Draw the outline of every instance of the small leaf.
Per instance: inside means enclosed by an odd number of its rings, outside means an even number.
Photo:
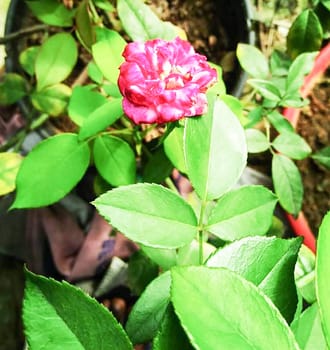
[[[255,89],[265,98],[275,102],[279,102],[281,99],[281,93],[276,85],[270,81],[266,80],[256,79],[250,79],[246,82],[250,85]]]
[[[46,40],[42,45],[36,59],[35,68],[37,83],[37,90],[41,90],[47,86],[57,84],[67,78],[72,71],[77,61],[78,53],[76,42],[70,34],[66,33],[57,33]]]
[[[26,49],[20,53],[19,58],[20,65],[21,65],[25,72],[27,72],[32,77],[35,73],[35,61],[40,49],[40,46],[31,46]]]
[[[196,349],[206,350],[223,349],[274,349],[288,350],[299,349],[292,333],[286,322],[270,300],[261,293],[259,289],[236,273],[224,268],[211,268],[203,266],[197,267],[178,267],[172,269],[172,277],[171,298],[176,312],[191,342]]]
[[[293,274],[299,250],[302,240],[299,238],[287,240],[273,237],[247,237],[219,249],[207,260],[206,265],[212,267],[225,267],[240,274],[240,275],[260,288],[273,302],[281,312],[284,318],[290,323],[293,319],[298,301],[294,277]]]
[[[272,222],[273,213],[277,200],[273,193],[264,187],[260,186],[245,186],[238,189],[228,192],[221,197],[212,210],[207,223],[207,230],[224,240],[228,240],[232,241],[247,236],[258,235],[262,235],[266,234]]]
[[[247,149],[244,131],[237,118],[226,104],[214,96],[209,95],[208,100],[208,113],[200,117],[186,119],[184,139],[185,152],[187,171],[190,179],[197,193],[202,200],[208,199],[209,200],[218,198],[235,185],[242,173],[246,164],[247,154]]]
[[[80,127],[89,116],[91,114],[99,107],[106,103],[107,99],[101,94],[91,90],[89,87],[83,86],[77,86],[73,88],[68,107],[68,112],[71,119]]]
[[[146,183],[123,186],[108,192],[97,198],[93,203],[102,216],[129,238],[139,243],[156,248],[177,248],[185,245],[192,241],[197,233],[197,219],[191,206],[179,196],[170,190],[160,185]]]
[[[271,72],[272,76],[279,76],[277,77],[287,76],[288,71],[291,64],[292,63],[288,56],[287,56],[282,52],[280,51],[275,49],[272,53],[270,59],[270,64]]]
[[[97,349],[108,350],[112,349],[121,350],[134,350],[126,334],[121,326],[112,315],[112,314],[94,299],[85,294],[79,289],[65,282],[61,283],[52,279],[48,279],[42,276],[37,276],[30,272],[26,271],[26,283],[23,308],[23,315],[25,334],[30,349],[71,349],[92,350]]]
[[[0,196],[4,195],[11,192],[15,189],[15,184],[16,176],[23,158],[20,154],[11,152],[5,153],[0,153]]]
[[[18,101],[28,93],[27,83],[25,79],[19,75],[15,73],[9,73],[4,75],[3,79],[0,82],[0,105],[9,105],[14,103]]]
[[[179,35],[178,31],[174,25],[168,22],[162,22],[150,8],[140,0],[117,0],[117,8],[118,14],[126,33],[128,34],[133,41],[144,41],[157,38],[168,40],[172,40]]]
[[[330,169],[330,146],[328,146],[313,154],[312,157],[314,159],[319,163],[324,166],[328,169]]]
[[[300,90],[303,85],[305,75],[306,75],[312,70],[317,52],[310,53],[305,53],[301,54],[294,60],[289,69],[287,78],[286,83],[286,94],[290,93],[294,93]]]
[[[261,79],[265,79],[268,77],[269,73],[268,61],[261,51],[259,49],[252,45],[247,44],[239,43],[237,47],[237,57],[241,66],[251,77]]]
[[[161,183],[168,177],[169,177],[173,169],[173,165],[167,157],[164,151],[164,147],[158,147],[156,151],[152,154],[146,165],[144,167],[142,176],[143,178],[143,182],[157,183]]]
[[[26,1],[27,5],[36,17],[41,21],[47,24],[56,26],[71,27],[73,23],[74,10],[70,10],[65,7],[63,3],[59,2],[56,0],[34,0],[32,1]]]
[[[97,169],[103,178],[113,186],[118,186],[131,184],[135,182],[136,174],[136,168],[135,155],[128,143],[117,137],[106,135],[101,135],[96,138],[93,149],[94,160]]]
[[[93,57],[98,67],[106,78],[111,82],[116,84],[118,79],[119,73],[119,67],[124,61],[122,54],[127,43],[121,35],[116,31],[105,28],[97,28],[96,31],[97,37],[97,41],[92,47],[92,51]]]
[[[133,344],[144,343],[154,338],[161,324],[169,303],[170,299],[171,273],[167,272],[161,275],[150,283],[135,304],[131,312],[130,312],[126,326],[126,330],[129,337]]]
[[[304,139],[299,135],[295,133],[291,132],[283,132],[275,138],[273,142],[272,141],[272,146],[278,151],[291,158],[300,160],[306,158],[312,151],[310,147]]]
[[[288,131],[289,132],[293,132],[295,131],[291,123],[280,113],[278,111],[274,110],[266,116],[269,121],[276,130],[280,133]]]
[[[297,167],[292,160],[283,155],[275,154],[272,161],[272,176],[274,184],[275,192],[279,199],[281,206],[291,214],[298,215],[301,208],[303,197],[303,188],[301,176],[299,171]]]
[[[58,84],[54,85],[48,86],[40,90],[34,92],[31,96],[31,101],[34,107],[38,110],[52,116],[58,116],[64,113],[68,104],[71,93],[71,88],[66,85],[62,84]]]
[[[85,0],[80,3],[77,9],[75,18],[76,22],[76,27],[77,33],[82,42],[84,46],[90,49],[95,42],[96,38],[95,32],[95,28],[93,27],[91,18],[90,17],[88,6],[88,2]]]
[[[182,127],[177,127],[172,130],[172,131],[166,138],[164,142],[164,150],[167,156],[170,160],[174,166],[176,168],[183,173],[187,173],[186,168],[184,155],[183,138],[184,132],[184,128]]]
[[[314,11],[310,9],[307,9],[300,13],[291,26],[287,38],[287,49],[289,54],[292,58],[296,58],[300,54],[305,52],[309,52],[318,51],[321,46],[323,38],[323,32],[322,27],[319,20]]]
[[[263,152],[269,149],[270,145],[270,144],[265,134],[259,130],[250,128],[245,130],[245,133],[247,142],[248,152],[251,153],[258,153]]]
[[[87,67],[88,75],[92,80],[98,84],[101,84],[103,81],[103,75],[102,73],[96,64],[92,61],[90,61]]]
[[[328,212],[323,219],[319,231],[316,258],[316,289],[317,299],[320,311],[322,326],[324,334],[328,347],[330,346],[330,301],[329,297],[330,283],[329,277],[330,269],[330,257],[329,253],[330,249],[330,212]]]
[[[95,135],[100,132],[103,131],[112,124],[123,115],[122,103],[122,99],[114,99],[103,104],[99,98],[94,102],[102,103],[99,107],[92,112],[84,121],[80,129],[78,136],[81,141]]]
[[[314,349],[322,350],[326,350],[328,349],[322,330],[320,315],[319,309],[317,303],[315,303],[307,308],[300,316],[291,326],[291,328],[295,335],[297,341],[301,348],[305,350],[316,350]]]
[[[160,267],[163,271],[167,271],[168,270],[177,263],[177,254],[175,249],[164,249],[149,247],[141,245],[140,246],[141,248],[146,255],[153,261],[160,266]]]
[[[12,208],[31,208],[40,207],[52,204],[65,196],[80,180],[84,174],[89,164],[90,152],[87,144],[78,142],[77,134],[66,133],[51,137],[39,143],[27,156],[23,161],[17,176],[16,184],[17,190],[17,195]]]
[[[188,339],[175,313],[171,304],[169,304],[165,314],[158,333],[154,340],[153,345],[153,350],[171,350],[175,349],[186,350],[194,350]]]

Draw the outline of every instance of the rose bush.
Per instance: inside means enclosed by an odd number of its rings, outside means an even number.
[[[207,105],[206,92],[207,88],[216,82],[217,78],[216,70],[210,67],[206,61],[206,57],[196,53],[190,43],[178,37],[171,41],[156,39],[145,42],[133,42],[128,44],[123,53],[125,61],[120,68],[120,74],[118,82],[120,90],[124,97],[123,108],[128,117],[137,124],[146,123],[163,123],[178,120],[185,117],[200,115],[206,112]]]

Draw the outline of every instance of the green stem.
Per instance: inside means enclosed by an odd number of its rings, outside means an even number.
[[[198,235],[199,249],[199,264],[202,265],[204,261],[204,254],[203,250],[204,240],[204,218],[205,210],[207,203],[206,199],[205,201],[204,199],[201,204],[198,227],[199,227]]]

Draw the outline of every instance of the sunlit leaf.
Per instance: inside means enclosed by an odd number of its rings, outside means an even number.
[[[4,195],[11,192],[15,189],[15,185],[16,177],[17,173],[23,158],[20,154],[12,152],[0,153],[0,196]]]
[[[258,153],[266,151],[270,146],[270,144],[265,134],[261,131],[257,129],[254,129],[250,128],[245,130],[245,133],[247,141],[248,152],[251,153]]]
[[[35,61],[40,49],[40,46],[31,46],[26,49],[20,53],[19,58],[19,60],[20,64],[25,71],[26,72],[30,75],[33,76],[35,72]]]

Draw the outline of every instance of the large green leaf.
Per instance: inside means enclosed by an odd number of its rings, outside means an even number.
[[[23,311],[23,316],[25,333],[29,347],[34,350],[44,349],[83,350],[93,350],[97,349],[104,350],[132,350],[133,348],[126,334],[120,325],[108,310],[107,310],[94,299],[85,294],[79,289],[65,282],[60,283],[52,279],[48,279],[44,277],[35,275],[30,272],[26,272],[26,282]]]
[[[124,61],[122,54],[127,43],[120,34],[116,31],[105,28],[97,28],[96,31],[97,37],[97,41],[92,47],[93,57],[97,65],[105,77],[111,82],[116,84],[118,79],[119,73],[119,67]]]
[[[117,137],[109,135],[101,135],[96,138],[93,149],[94,160],[97,169],[103,178],[113,186],[118,186],[131,184],[135,182],[136,174],[136,164],[134,152],[128,143]]]
[[[330,271],[330,257],[329,253],[330,249],[330,212],[328,212],[323,219],[319,232],[317,244],[316,265],[316,285],[317,299],[320,310],[322,325],[324,333],[328,347],[330,347],[330,297],[329,299],[330,281],[329,277]]]
[[[12,152],[6,152],[0,153],[0,196],[4,195],[11,192],[15,189],[15,184],[16,176],[23,158],[20,154]]]
[[[91,90],[90,87],[82,86],[77,86],[73,88],[68,107],[68,112],[71,119],[80,127],[88,117],[101,106],[107,102],[107,98],[97,92]]]
[[[261,79],[267,79],[269,72],[268,62],[266,58],[263,54],[259,49],[252,45],[240,43],[237,47],[237,57],[241,66],[251,77]]]
[[[76,134],[67,133],[54,136],[47,139],[38,144],[27,156],[23,161],[17,176],[16,184],[17,190],[17,195],[12,207],[17,208],[39,207],[52,204],[65,196],[80,180],[84,174],[89,164],[90,154],[88,144],[79,142]]]
[[[64,113],[68,104],[71,93],[71,88],[64,84],[54,84],[56,85],[47,86],[40,90],[34,92],[31,96],[31,101],[33,105],[36,109],[40,111],[48,114],[52,116],[58,116]]]
[[[175,313],[171,304],[169,304],[165,314],[158,333],[154,340],[153,345],[153,350],[172,350],[176,349],[185,350],[194,350],[188,339]]]
[[[152,39],[159,38],[166,40],[171,40],[178,36],[178,31],[174,25],[168,22],[161,21],[153,11],[141,0],[117,0],[117,8],[119,17],[127,34],[130,36],[133,41],[144,41]]]
[[[19,75],[15,73],[9,73],[4,75],[3,79],[1,79],[0,84],[0,105],[9,105],[14,103],[18,101],[28,93],[28,87],[27,83],[25,79]]]
[[[207,114],[200,117],[190,118],[186,119],[184,142],[187,171],[190,179],[197,193],[202,200],[208,199],[209,200],[218,198],[224,193],[234,186],[241,175],[246,164],[247,154],[247,149],[244,131],[237,118],[226,104],[213,95],[208,95],[208,101],[209,105]]]
[[[93,203],[102,216],[103,216],[130,239],[147,246],[163,248],[175,248],[183,246],[191,242],[198,232],[197,219],[191,206],[181,197],[165,187],[159,185],[146,183],[144,184],[137,184],[121,187],[108,192],[97,198]]]
[[[306,158],[312,151],[310,147],[304,139],[299,135],[295,133],[291,132],[283,132],[276,137],[272,143],[272,146],[278,151],[291,158],[300,160]]]
[[[143,343],[152,339],[156,334],[162,321],[170,300],[171,273],[166,272],[151,282],[134,305],[132,310],[130,313],[126,326],[126,330],[133,344]]]
[[[41,47],[36,59],[35,66],[35,71],[37,82],[37,90],[40,90],[47,86],[59,83],[68,77],[76,63],[78,55],[77,44],[71,35],[67,33],[57,33],[46,40]]]
[[[290,329],[284,319],[268,298],[255,286],[234,272],[224,268],[211,268],[203,266],[197,267],[178,267],[172,269],[172,279],[171,298],[176,312],[190,340],[196,349],[203,350],[226,349],[239,350],[246,349],[291,350],[299,348]]]
[[[299,318],[292,323],[291,328],[295,335],[297,341],[301,348],[305,350],[326,350],[328,349],[322,330],[319,308],[316,302],[309,307],[301,314]]]
[[[245,186],[229,192],[222,196],[212,210],[208,220],[206,229],[220,238],[224,240],[228,240],[232,241],[247,236],[262,235],[266,234],[272,222],[273,213],[277,200],[273,193],[264,187],[260,186]]]
[[[284,317],[288,322],[292,321],[296,310],[297,302],[297,295],[294,278],[293,274],[298,253],[301,243],[301,239],[286,240],[273,237],[248,237],[232,243],[217,251],[207,260],[206,265],[212,267],[225,267],[238,273],[243,277],[257,286],[271,299],[281,312]]]
[[[301,176],[297,167],[292,160],[283,155],[275,154],[272,161],[272,176],[274,184],[275,191],[279,199],[281,206],[290,213],[296,215],[298,214],[301,208],[303,197],[303,187],[302,183]]]
[[[73,25],[73,17],[75,12],[74,10],[70,10],[64,6],[64,4],[55,0],[34,0],[32,1],[26,1],[27,5],[36,17],[43,22],[50,25],[68,27]]]
[[[314,11],[310,9],[307,9],[300,13],[291,26],[287,38],[287,48],[289,55],[293,58],[304,52],[309,52],[318,51],[321,46],[323,38],[323,32],[321,24],[317,16]]]
[[[95,135],[108,127],[114,123],[118,119],[123,115],[122,103],[122,99],[114,99],[101,105],[92,112],[83,122],[78,135],[79,139],[83,140]]]

